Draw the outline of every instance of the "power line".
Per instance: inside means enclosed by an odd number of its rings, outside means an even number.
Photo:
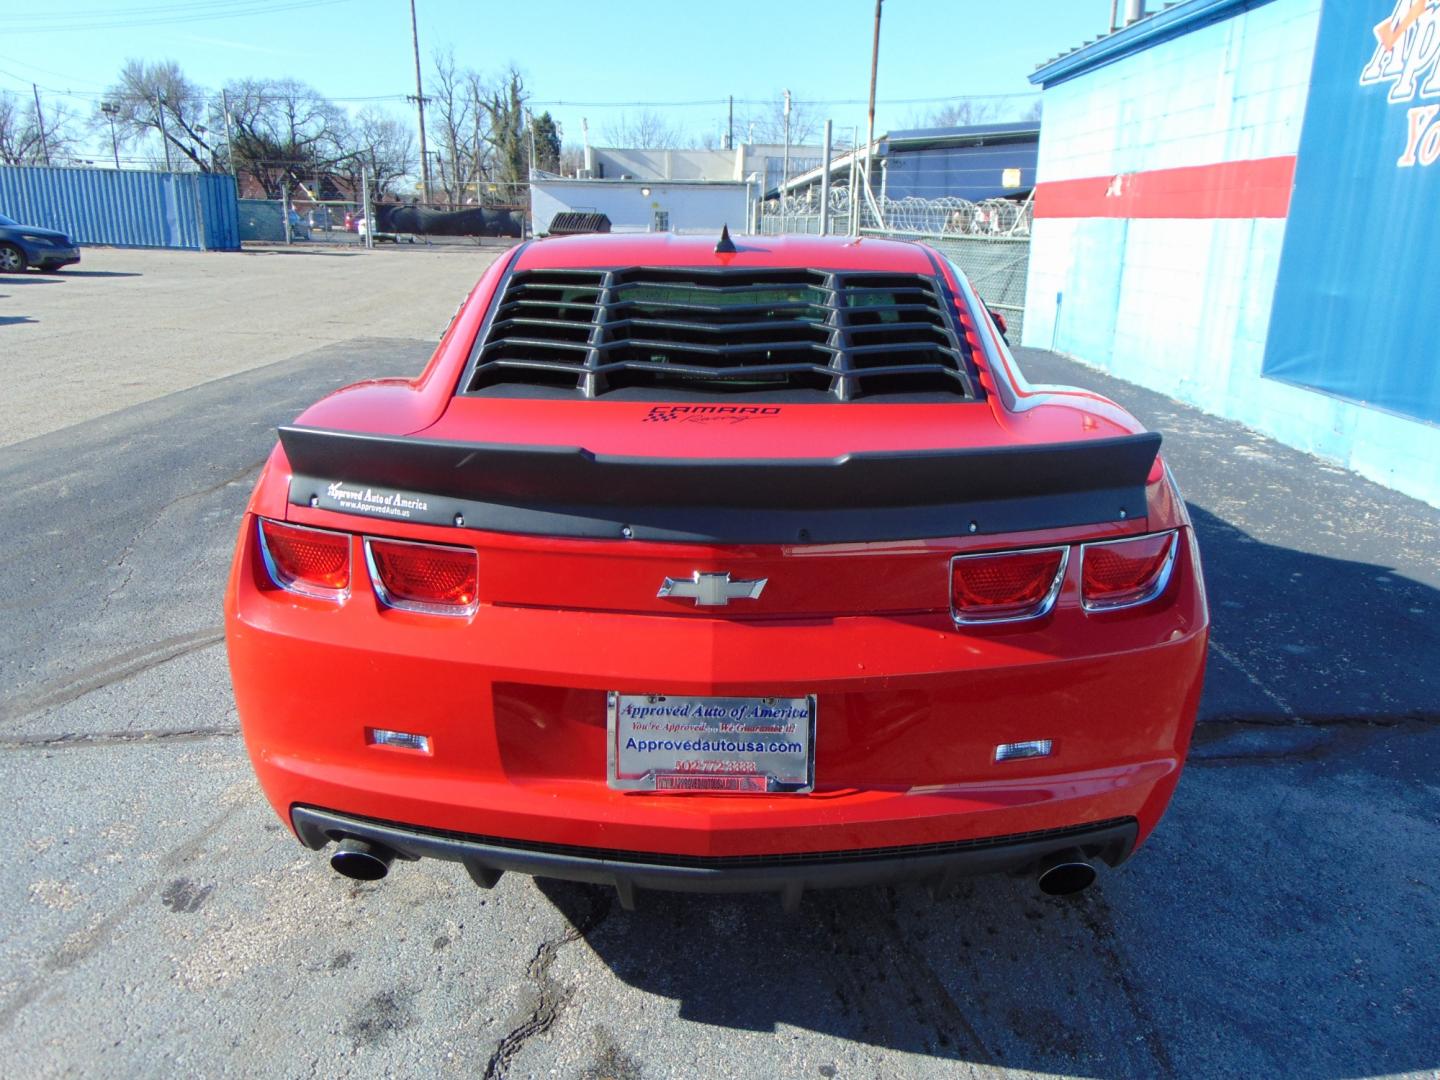
[[[17,16],[5,16],[6,21],[0,21],[0,31],[8,35],[31,33],[71,32],[78,30],[124,29],[150,26],[223,20],[229,18],[270,15],[343,3],[348,0],[222,0],[224,6],[199,4],[163,9],[154,9],[154,13],[133,18],[113,17],[114,12],[92,13],[81,17],[76,13],[53,13],[44,17],[52,19],[63,17],[68,21],[40,24],[10,23]]]

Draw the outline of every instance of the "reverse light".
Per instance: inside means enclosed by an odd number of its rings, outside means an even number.
[[[1086,611],[1104,611],[1140,605],[1158,597],[1167,586],[1178,548],[1178,532],[1172,531],[1142,537],[1085,544],[1081,549],[1082,602]]]
[[[367,735],[370,742],[376,745],[430,754],[430,739],[426,735],[387,729],[367,728]]]
[[[957,623],[1003,623],[1045,616],[1053,606],[1064,579],[1069,550],[1067,546],[1020,551],[958,556],[951,559],[951,598],[952,616]]]
[[[261,552],[268,573],[275,585],[292,592],[327,600],[340,601],[348,595],[350,584],[350,552],[351,538],[349,534],[283,523],[260,518],[258,529]]]
[[[996,763],[1010,760],[1023,760],[1049,756],[1053,748],[1053,741],[1049,739],[1041,739],[1012,743],[997,744],[995,751],[995,759]]]
[[[463,616],[473,614],[478,605],[478,562],[476,552],[470,548],[390,540],[366,537],[365,550],[372,581],[380,601],[393,608],[436,614]]]

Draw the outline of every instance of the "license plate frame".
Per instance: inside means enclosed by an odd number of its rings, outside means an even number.
[[[817,705],[815,694],[793,697],[745,697],[657,694],[627,694],[607,692],[607,783],[610,788],[627,792],[725,794],[803,794],[813,791]]]

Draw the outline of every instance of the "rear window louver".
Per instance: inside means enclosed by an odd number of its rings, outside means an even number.
[[[936,280],[919,274],[832,272],[798,269],[711,270],[687,268],[632,268],[613,270],[531,270],[512,273],[480,343],[464,391],[473,393],[506,386],[546,387],[588,398],[628,390],[693,391],[710,394],[806,391],[844,401],[893,394],[976,397],[963,346]]]

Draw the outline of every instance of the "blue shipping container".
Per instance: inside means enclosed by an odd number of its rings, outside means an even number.
[[[0,212],[22,223],[63,231],[78,243],[205,250],[239,250],[236,179],[226,174],[179,173],[68,167],[0,166]]]

